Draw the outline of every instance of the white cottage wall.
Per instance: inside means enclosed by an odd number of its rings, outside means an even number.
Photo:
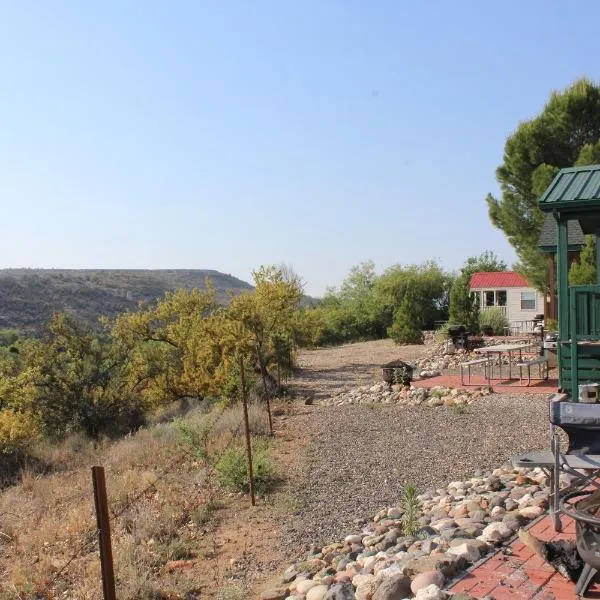
[[[507,317],[511,325],[516,325],[522,321],[531,321],[536,315],[544,313],[544,299],[543,294],[533,288],[525,287],[512,287],[507,289]],[[533,292],[535,295],[535,308],[531,309],[521,309],[521,292]]]

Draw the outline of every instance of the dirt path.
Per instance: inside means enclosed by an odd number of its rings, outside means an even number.
[[[295,378],[290,383],[290,388],[295,394],[315,400],[334,395],[342,391],[381,380],[380,365],[398,359],[411,362],[422,356],[426,347],[422,345],[398,346],[390,340],[377,340],[327,348],[300,351],[298,358],[298,370]]]

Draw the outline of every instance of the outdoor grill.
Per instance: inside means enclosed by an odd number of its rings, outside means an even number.
[[[448,327],[448,336],[456,348],[460,348],[468,350],[483,346],[483,340],[479,337],[475,336],[470,332],[467,331],[465,325],[456,325]]]
[[[587,490],[568,493],[561,501],[561,510],[576,521],[576,539],[577,551],[585,564],[577,582],[576,589],[576,595],[584,595],[589,585],[600,568],[600,518],[596,515],[600,515],[600,493],[596,490]],[[579,498],[577,502],[572,501]]]

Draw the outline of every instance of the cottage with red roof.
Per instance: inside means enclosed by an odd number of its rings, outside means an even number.
[[[511,327],[522,331],[531,330],[533,320],[536,315],[544,313],[544,296],[529,284],[523,276],[515,272],[477,272],[472,275],[470,281],[470,291],[477,296],[481,312],[497,306],[505,313]]]

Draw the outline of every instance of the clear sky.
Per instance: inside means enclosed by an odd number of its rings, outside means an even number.
[[[306,292],[320,296],[327,285],[339,285],[351,266],[372,258],[379,272],[393,264],[438,259],[445,268],[457,269],[467,257],[490,248],[511,264],[516,258],[501,232],[490,226],[484,199],[488,192],[498,193],[494,169],[500,164],[506,136],[522,121],[540,112],[552,89],[564,88],[581,75],[600,80],[600,4],[593,1],[400,1],[327,0],[61,1],[0,0],[0,200],[2,204],[1,267],[110,268],[213,268],[250,281],[252,269],[264,264],[288,263],[306,280]]]

